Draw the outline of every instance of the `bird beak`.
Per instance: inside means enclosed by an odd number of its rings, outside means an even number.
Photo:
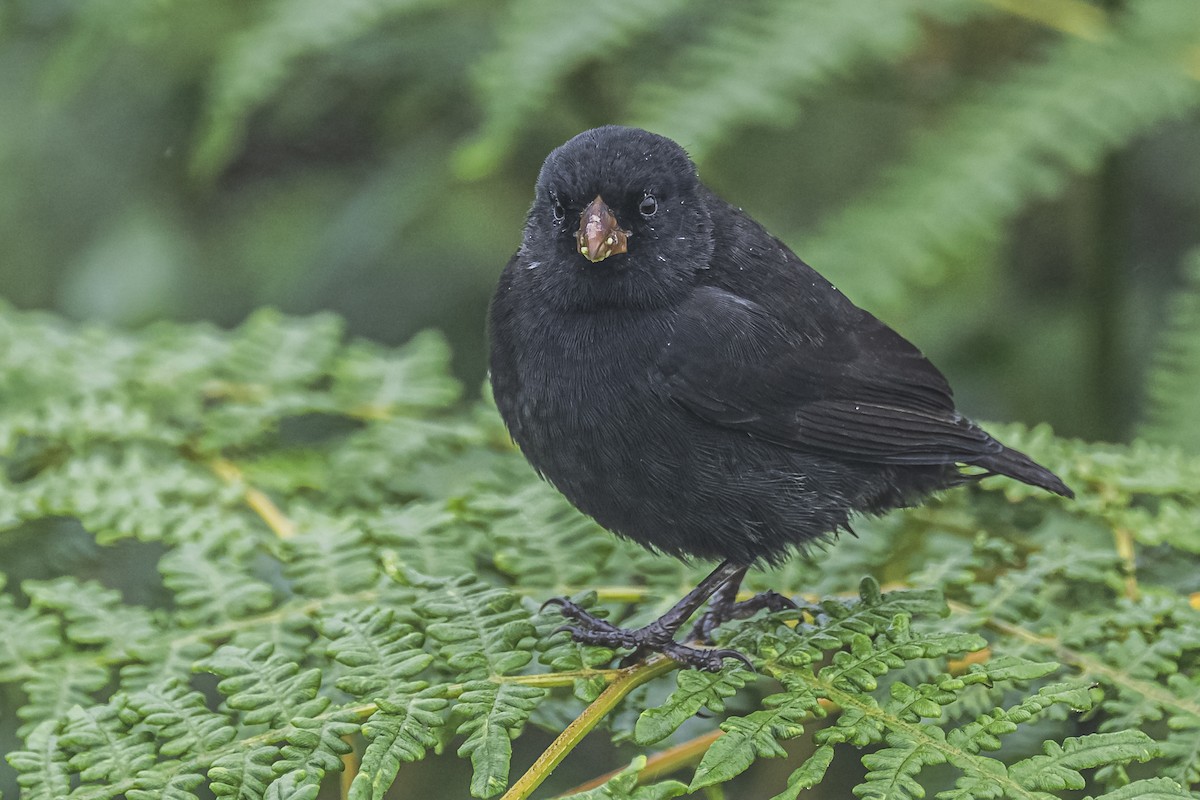
[[[582,211],[577,239],[579,252],[591,262],[596,263],[610,256],[627,252],[627,239],[630,233],[621,229],[610,209],[599,195]]]

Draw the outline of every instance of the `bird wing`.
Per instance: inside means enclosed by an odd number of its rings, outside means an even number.
[[[671,339],[657,364],[668,392],[677,402],[709,422],[792,447],[847,459],[880,463],[943,464],[964,461],[1000,451],[1003,446],[955,410],[951,390],[942,374],[909,342],[826,284],[834,296],[823,296],[825,311],[815,311],[804,321],[772,311],[733,292],[713,286],[699,287],[679,310]]]

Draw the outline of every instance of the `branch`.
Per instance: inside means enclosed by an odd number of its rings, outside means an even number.
[[[625,696],[638,687],[679,667],[678,663],[671,659],[663,657],[656,657],[644,663],[620,671],[618,676],[551,744],[525,773],[503,796],[500,800],[526,800],[556,767],[620,702]]]
[[[235,464],[221,457],[215,457],[208,462],[213,472],[229,485],[236,485],[243,488],[243,496],[248,506],[259,515],[278,538],[285,540],[295,536],[296,526],[275,504],[264,492],[246,484],[243,473]]]

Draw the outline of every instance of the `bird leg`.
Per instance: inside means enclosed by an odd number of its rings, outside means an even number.
[[[651,653],[661,653],[689,667],[709,671],[720,671],[724,658],[734,658],[751,667],[747,657],[735,650],[697,648],[678,643],[673,639],[676,633],[701,605],[732,579],[736,578],[734,593],[747,568],[726,560],[720,565],[696,587],[659,618],[639,629],[625,629],[590,614],[587,610],[564,598],[550,599],[545,605],[557,605],[564,616],[576,623],[559,629],[570,632],[574,640],[580,643],[618,648],[633,648],[634,652],[622,661],[623,665],[636,662]]]
[[[763,592],[738,603],[736,598],[747,568],[743,567],[714,592],[703,615],[698,619],[691,632],[691,638],[704,643],[711,643],[711,634],[723,622],[735,619],[744,619],[765,608],[772,612],[798,608],[796,603],[784,596],[774,591]]]

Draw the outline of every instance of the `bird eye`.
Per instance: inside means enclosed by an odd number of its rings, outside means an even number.
[[[646,195],[639,205],[639,212],[645,217],[651,217],[656,213],[658,206],[656,198],[652,195]]]
[[[565,217],[565,210],[561,203],[556,201],[553,208],[553,217],[556,222],[561,222]]]

